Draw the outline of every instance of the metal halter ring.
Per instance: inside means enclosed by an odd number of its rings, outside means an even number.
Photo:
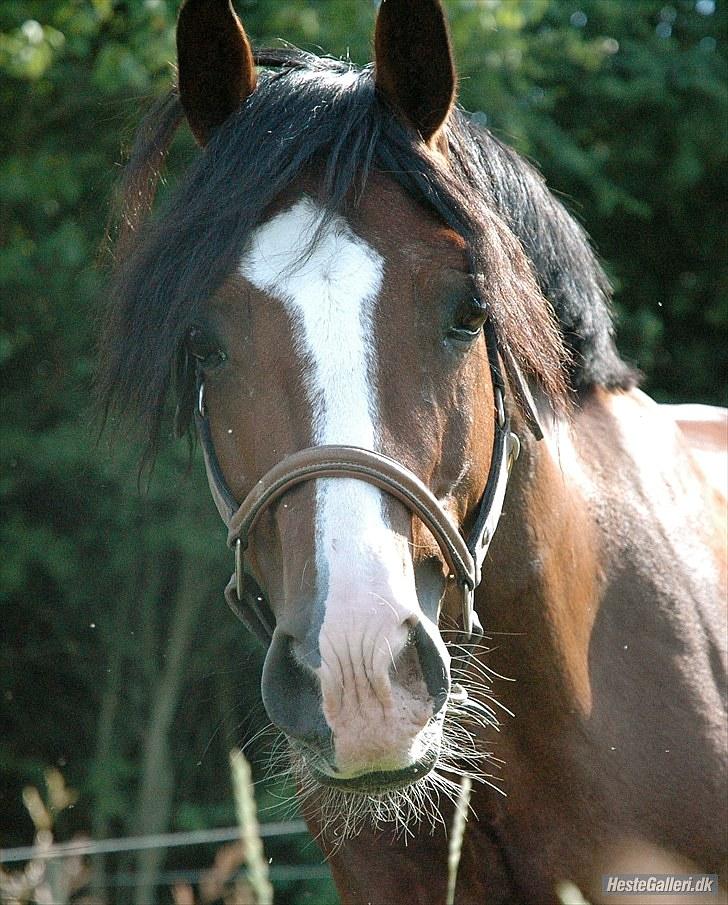
[[[503,393],[499,387],[495,387],[494,392],[494,399],[497,411],[498,425],[501,429],[504,428],[506,422],[506,418]]]

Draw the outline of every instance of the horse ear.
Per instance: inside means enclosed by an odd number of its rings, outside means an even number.
[[[440,0],[382,0],[375,27],[375,74],[377,88],[395,110],[419,131],[425,141],[432,146],[451,109],[455,98],[456,78],[445,17]]]
[[[178,82],[181,102],[191,129],[200,145],[205,146],[212,132],[226,120],[254,90],[256,83],[255,66],[251,47],[243,27],[232,6],[231,0],[186,0],[180,11],[177,26]]]

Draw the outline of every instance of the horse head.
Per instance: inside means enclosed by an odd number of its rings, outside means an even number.
[[[177,122],[180,106],[202,150],[192,174],[163,217],[137,240],[117,279],[128,336],[139,334],[117,369],[146,368],[150,360],[177,361],[180,430],[195,416],[212,491],[237,555],[236,573],[227,591],[228,602],[268,646],[262,681],[263,700],[270,719],[288,737],[303,785],[370,802],[389,818],[402,806],[393,790],[421,782],[446,789],[464,766],[447,755],[452,746],[463,752],[463,707],[476,722],[496,723],[495,713],[453,678],[453,667],[462,672],[480,626],[473,600],[519,444],[510,420],[539,432],[522,369],[553,398],[563,394],[563,350],[553,312],[544,299],[519,240],[477,183],[488,179],[464,115],[454,105],[456,82],[444,14],[437,0],[385,0],[377,16],[374,65],[363,69],[293,51],[255,53],[228,0],[187,0],[178,22],[179,95],[166,124]],[[162,399],[168,374],[158,367],[154,377],[135,372],[136,394]],[[472,748],[471,768],[482,774],[481,754]],[[151,317],[157,321],[150,333],[140,328]]]

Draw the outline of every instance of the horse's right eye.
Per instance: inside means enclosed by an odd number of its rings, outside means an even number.
[[[221,347],[219,340],[210,332],[200,327],[193,327],[188,331],[187,344],[189,352],[203,370],[210,370],[217,367],[227,360],[227,354]]]

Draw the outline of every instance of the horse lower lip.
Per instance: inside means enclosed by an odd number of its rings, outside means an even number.
[[[433,751],[422,760],[417,763],[403,769],[395,771],[383,771],[367,773],[354,777],[340,779],[325,773],[315,768],[310,767],[312,775],[321,785],[347,792],[370,794],[391,791],[408,786],[424,778],[434,767],[438,758],[438,751]]]

